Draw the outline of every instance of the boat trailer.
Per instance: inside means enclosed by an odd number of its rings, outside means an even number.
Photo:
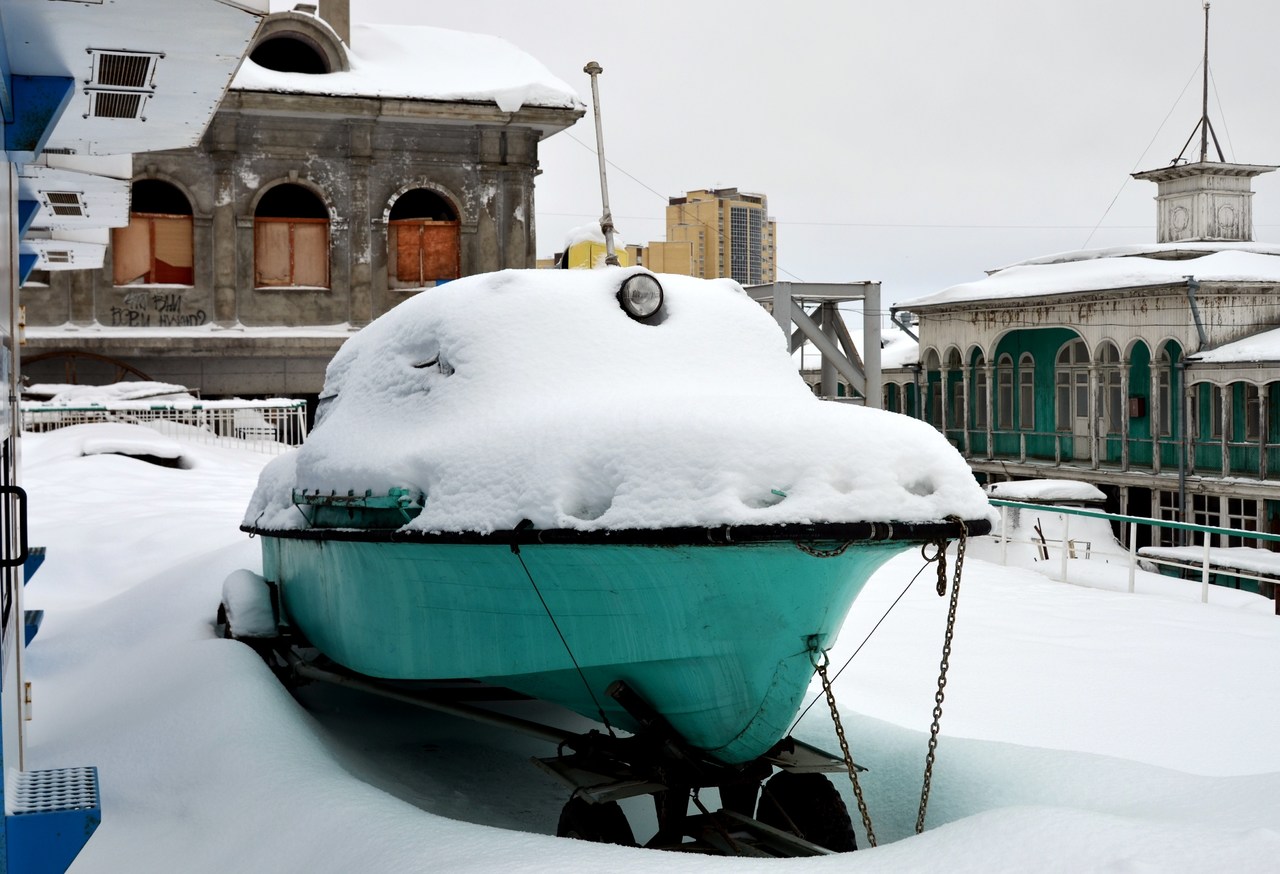
[[[475,704],[483,700],[532,700],[519,693],[475,682],[391,682],[353,673],[325,659],[292,628],[234,630],[227,618],[250,613],[223,602],[215,622],[221,635],[250,645],[288,689],[310,682],[327,683],[524,734],[554,744],[557,754],[532,761],[571,790],[558,822],[557,836],[639,847],[619,800],[648,795],[653,799],[658,829],[645,848],[748,857],[789,857],[825,855],[857,849],[850,813],[836,788],[824,774],[846,771],[846,760],[788,736],[761,757],[743,764],[724,764],[689,745],[662,716],[621,680],[606,690],[632,717],[638,729],[628,736],[594,730],[578,734]],[[710,811],[699,797],[703,789],[719,790],[721,809]]]

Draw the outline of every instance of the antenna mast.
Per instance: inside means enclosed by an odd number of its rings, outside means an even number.
[[[1208,106],[1209,78],[1209,23],[1210,1],[1206,0],[1203,5],[1205,20],[1204,51],[1202,61],[1202,116],[1173,163],[1178,164],[1183,158],[1198,129],[1200,134],[1201,146],[1199,160],[1202,164],[1208,161],[1208,144],[1211,136],[1220,163],[1225,163],[1225,159],[1209,117]]]
[[[597,76],[604,71],[596,61],[589,61],[583,71],[590,76],[592,92],[603,211],[600,223],[605,240],[606,254],[605,264],[611,266],[619,266],[619,261],[615,250],[613,234],[614,228],[608,197],[606,174],[606,162],[603,144],[602,127],[598,89]]]
[[[1209,24],[1210,4],[1209,0],[1205,0],[1204,5],[1205,24],[1204,29],[1204,52],[1202,66],[1203,70],[1201,136],[1200,162],[1206,162],[1207,158],[1209,122],[1208,109],[1209,65]]]

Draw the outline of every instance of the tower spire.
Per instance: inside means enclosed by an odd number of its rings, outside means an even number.
[[[1274,171],[1276,166],[1227,163],[1209,118],[1208,107],[1209,70],[1209,0],[1204,0],[1204,54],[1202,59],[1203,81],[1201,116],[1178,156],[1168,167],[1133,174],[1134,178],[1157,182],[1157,239],[1161,244],[1186,241],[1223,241],[1246,242],[1253,239],[1251,178]],[[1198,131],[1200,135],[1200,151],[1198,160],[1189,163],[1183,158]],[[1210,138],[1217,153],[1217,161],[1212,161],[1208,155]]]
[[[1209,117],[1208,106],[1209,78],[1209,23],[1210,1],[1204,0],[1204,48],[1202,62],[1202,114],[1191,134],[1173,163],[1177,164],[1183,161],[1187,149],[1198,131],[1200,135],[1200,147],[1199,163],[1206,163],[1209,159],[1208,148],[1210,137],[1212,139],[1219,163],[1226,163],[1224,156]]]

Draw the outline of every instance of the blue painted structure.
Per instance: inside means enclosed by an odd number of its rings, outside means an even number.
[[[0,873],[59,874],[66,871],[101,821],[97,770],[93,767],[25,770],[23,760],[22,725],[28,693],[20,671],[23,651],[33,638],[43,618],[43,611],[21,611],[21,590],[29,573],[33,573],[43,559],[43,549],[33,558],[26,541],[26,493],[11,482],[15,475],[12,446],[14,415],[5,418],[3,487],[4,519],[0,617],[0,752],[0,799],[3,803],[3,830],[0,835]],[[75,82],[70,76],[16,76],[8,67],[8,53],[0,53],[0,77],[3,81],[3,140],[7,164],[5,181],[11,193],[15,185],[15,165],[36,160],[74,94]],[[38,211],[38,204],[21,200],[14,211],[6,216],[8,252],[15,253]],[[24,281],[39,259],[34,255],[20,252],[17,262],[17,285]],[[16,307],[16,287],[11,279],[4,291],[7,312]],[[6,365],[14,359],[10,350],[16,338],[6,336]],[[8,41],[0,18],[0,41]]]

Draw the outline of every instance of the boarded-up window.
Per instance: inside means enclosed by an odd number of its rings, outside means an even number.
[[[390,249],[394,256],[392,287],[421,287],[441,280],[456,279],[459,275],[459,222],[424,219],[407,219],[389,221]]]
[[[329,287],[329,252],[328,221],[324,219],[272,218],[258,217],[255,221],[255,287]]]
[[[255,211],[255,287],[329,287],[329,212],[322,200],[312,191],[301,185],[285,182],[263,192]]]
[[[392,205],[388,219],[388,281],[391,288],[420,288],[461,276],[460,257],[460,227],[459,214],[450,201],[436,192],[425,188],[415,188],[403,192]]]
[[[132,213],[128,227],[114,229],[112,238],[113,266],[113,283],[118,286],[133,284],[169,284],[190,285],[194,283],[192,221],[191,216]]]

